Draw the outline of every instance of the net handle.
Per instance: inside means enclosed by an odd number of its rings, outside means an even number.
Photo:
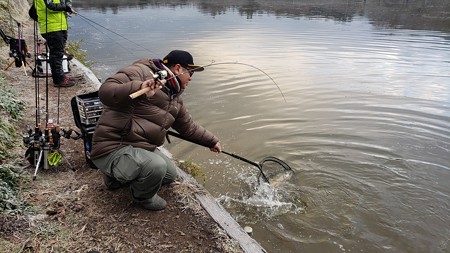
[[[256,163],[245,158],[240,156],[233,153],[225,152],[227,151],[222,150],[222,153],[226,154],[232,157],[237,159],[248,163],[255,166],[259,169],[260,173],[262,176],[265,182],[270,183],[267,177],[264,173],[262,169],[261,163]]]
[[[233,153],[230,153],[226,151],[222,150],[221,152],[232,157],[250,164],[257,167],[259,170],[265,182],[270,183],[268,179],[264,173],[262,169],[261,162],[259,164],[255,162],[251,161],[246,158],[240,156]],[[180,135],[180,134],[169,130],[166,134],[166,138],[170,144],[170,142],[169,135],[174,136],[178,138],[195,144],[206,147],[206,146],[195,142],[188,139]],[[265,158],[266,159],[270,157]]]

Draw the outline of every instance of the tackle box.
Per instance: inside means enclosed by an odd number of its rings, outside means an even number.
[[[79,114],[80,120],[82,124],[91,125],[95,125],[100,117],[103,110],[103,106],[98,97],[90,97],[84,98],[81,96],[77,96],[76,99],[78,107]]]
[[[101,115],[103,110],[103,106],[99,99],[98,95],[98,91],[89,93],[78,95],[71,99],[71,106],[76,126],[81,130],[81,138],[83,139],[84,143],[85,158],[90,167],[94,169],[98,169],[93,163],[90,157],[90,153],[92,146],[92,140],[96,125]]]

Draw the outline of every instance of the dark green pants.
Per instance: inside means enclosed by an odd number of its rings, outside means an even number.
[[[142,200],[152,198],[158,191],[162,184],[167,184],[172,182],[176,179],[177,175],[176,167],[173,161],[159,150],[157,149],[153,152],[143,149],[130,146],[126,146],[101,158],[93,160],[94,164],[106,175],[116,179],[118,181],[123,184],[130,183],[130,187],[132,194],[134,200]]]

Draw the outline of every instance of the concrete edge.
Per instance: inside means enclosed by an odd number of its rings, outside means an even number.
[[[199,184],[193,177],[177,167],[178,174],[187,182],[195,185],[206,192],[205,194],[195,193],[195,197],[200,203],[203,208],[215,221],[219,226],[223,228],[228,235],[233,239],[238,242],[243,251],[249,253],[268,253],[260,244],[244,231],[244,230],[220,204],[208,193],[204,187]]]
[[[101,83],[99,80],[92,71],[79,61],[75,58],[73,58],[70,62],[77,66],[86,76],[92,83],[97,90],[98,90],[101,84]]]

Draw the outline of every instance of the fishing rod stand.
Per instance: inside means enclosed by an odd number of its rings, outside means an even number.
[[[23,135],[23,142],[25,146],[29,146],[25,154],[26,159],[30,162],[30,164],[35,166],[35,171],[33,176],[33,180],[35,180],[39,168],[42,168],[46,170],[49,169],[50,166],[48,162],[48,155],[50,151],[49,140],[49,132],[47,128],[43,133],[37,126],[34,132],[30,129],[27,134]]]
[[[28,148],[25,154],[25,157],[31,165],[35,166],[35,172],[34,170],[33,180],[35,180],[39,169],[47,170],[51,167],[59,165],[59,160],[55,159],[49,159],[49,154],[56,152],[60,155],[61,159],[66,161],[70,168],[74,171],[75,170],[59,148],[60,148],[60,140],[61,136],[59,132],[56,131],[56,129],[51,129],[45,128],[43,132],[37,126],[34,131],[31,128],[23,137],[23,142]],[[75,139],[79,138],[80,134],[75,131],[71,130],[65,131],[67,130],[62,129],[63,137]],[[74,131],[76,135],[75,137],[70,137]]]
[[[49,167],[48,159],[48,155],[50,151],[50,149],[48,145],[44,145],[40,150],[38,158],[36,165],[35,171],[33,176],[33,180],[37,179],[36,178],[37,173],[41,163],[42,160],[43,164],[43,169],[47,170]]]
[[[4,70],[8,70],[12,65],[14,62],[16,67],[21,67],[26,65],[32,69],[32,67],[31,67],[26,59],[31,57],[31,55],[28,51],[28,49],[25,40],[20,38],[16,39],[10,36],[6,35],[2,29],[0,29],[0,36],[4,41],[10,48],[9,56],[13,58],[13,61],[7,65],[7,66]],[[19,28],[20,30],[20,23],[18,23]]]

